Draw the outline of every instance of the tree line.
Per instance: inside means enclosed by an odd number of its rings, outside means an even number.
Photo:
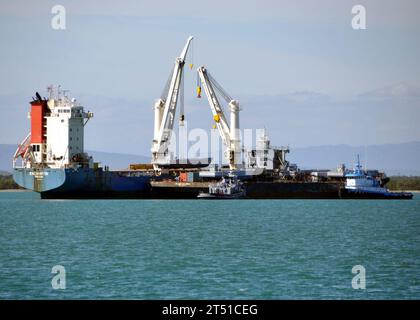
[[[392,176],[386,186],[388,189],[393,190],[420,190],[420,176]]]
[[[12,175],[0,175],[0,189],[17,189],[21,188],[14,182]]]

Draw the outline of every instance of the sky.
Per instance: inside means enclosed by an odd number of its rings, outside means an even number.
[[[19,143],[30,129],[27,117],[28,102],[37,90],[43,93],[49,84],[60,84],[96,115],[86,128],[86,148],[97,150],[148,155],[150,151],[153,129],[153,102],[161,93],[174,61],[189,35],[194,35],[194,44],[187,60],[195,65],[194,70],[186,70],[185,79],[186,116],[190,128],[199,127],[210,130],[212,123],[210,110],[205,99],[195,99],[196,67],[205,64],[213,76],[241,105],[241,127],[246,128],[266,128],[274,144],[295,147],[344,144],[355,145],[398,143],[420,140],[420,62],[420,18],[420,1],[347,1],[320,0],[284,1],[127,1],[10,1],[0,0],[0,143]],[[351,25],[353,16],[351,10],[356,3],[366,6],[367,30],[354,30]],[[66,8],[66,30],[55,30],[51,27],[52,7],[58,3]]]

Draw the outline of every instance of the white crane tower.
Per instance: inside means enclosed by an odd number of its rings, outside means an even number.
[[[231,98],[207,71],[205,67],[201,66],[197,71],[207,97],[213,116],[214,121],[215,121],[220,135],[225,146],[225,157],[228,161],[231,170],[236,170],[241,163],[241,149],[239,125],[239,102]],[[227,121],[220,103],[217,97],[215,89],[225,99],[229,106],[230,112],[230,127]],[[199,86],[198,90],[200,93],[201,89]]]
[[[173,71],[161,96],[155,103],[154,108],[154,136],[152,146],[152,163],[155,170],[159,170],[159,164],[169,163],[170,159],[170,155],[168,149],[174,124],[176,109],[180,91],[182,91],[183,75],[183,70],[187,53],[193,37],[190,35],[179,57],[175,58],[175,65]],[[180,121],[180,125],[182,125],[184,120],[183,110],[181,110]]]

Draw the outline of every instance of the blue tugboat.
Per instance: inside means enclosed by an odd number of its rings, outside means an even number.
[[[342,198],[353,199],[412,199],[414,194],[407,192],[391,192],[386,188],[382,186],[378,180],[371,176],[367,175],[365,171],[363,171],[360,163],[359,154],[357,157],[357,162],[353,171],[345,175],[346,180],[344,189],[341,195]]]

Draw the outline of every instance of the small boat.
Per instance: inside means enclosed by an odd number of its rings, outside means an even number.
[[[382,186],[378,180],[371,176],[367,175],[365,171],[362,170],[362,166],[360,164],[359,156],[357,156],[357,162],[353,171],[345,175],[346,179],[346,182],[344,191],[341,195],[342,198],[353,199],[412,199],[414,194],[407,192],[391,192],[386,188]]]
[[[244,187],[242,183],[236,176],[231,176],[233,177],[225,178],[223,176],[222,180],[214,184],[209,184],[209,193],[204,193],[202,192],[196,197],[202,199],[238,199],[245,198],[246,194]]]

